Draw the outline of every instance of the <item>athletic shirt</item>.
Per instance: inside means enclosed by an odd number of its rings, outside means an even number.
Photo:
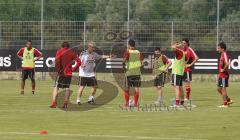
[[[175,53],[176,53],[175,59],[173,64],[172,73],[173,74],[179,75],[183,76],[184,75],[185,61],[185,54],[183,50],[176,49]]]
[[[124,57],[127,61],[126,64],[126,75],[129,76],[137,75],[141,75],[141,55],[139,51],[137,50],[127,50],[129,51],[125,52]]]
[[[73,71],[76,71],[77,69],[81,64],[80,60],[76,52],[75,52],[69,48],[65,47],[63,48],[58,49],[58,50],[55,57],[55,69],[59,76],[63,76],[67,77],[71,76]],[[75,61],[76,63],[76,64],[72,69],[72,65],[74,64]]]
[[[193,49],[189,47],[188,47],[184,49],[186,56],[185,54],[186,59],[185,57],[186,63],[187,64],[191,64],[193,61],[197,56]],[[192,67],[185,67],[185,68],[184,72],[188,72],[192,71]]]
[[[34,57],[38,57],[42,55],[37,49],[33,48],[32,47],[29,51],[27,48],[28,47],[23,47],[25,48],[21,48],[17,53],[17,54],[19,57],[23,57],[22,64],[22,68],[25,69],[33,69],[35,68]]]
[[[95,75],[95,60],[101,59],[101,55],[98,54],[94,52],[90,53],[87,51],[83,51],[80,55],[80,59],[82,64],[79,69],[79,76],[82,77],[94,77]]]
[[[165,55],[161,55],[160,57],[156,57],[154,60],[153,69],[153,74],[158,75],[165,71],[166,67],[166,64],[169,64],[169,60],[168,59]]]
[[[219,77],[220,78],[227,78],[229,76],[228,67],[227,70],[223,71],[225,72],[220,72],[220,70],[224,68],[226,64],[229,60],[229,58],[226,52],[222,52],[224,53],[221,53],[221,56],[218,63]]]

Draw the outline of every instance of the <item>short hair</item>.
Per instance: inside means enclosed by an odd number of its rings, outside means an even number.
[[[161,51],[161,48],[160,47],[156,47],[155,50],[156,51]]]
[[[226,44],[224,42],[220,42],[218,45],[220,48],[226,50]]]
[[[95,48],[96,46],[95,42],[91,41],[89,41],[88,44],[92,44]]]
[[[131,38],[128,42],[128,46],[129,45],[133,47],[135,47],[135,41],[132,39]]]
[[[189,46],[190,46],[189,39],[187,38],[183,38],[182,41],[185,41],[188,45]]]
[[[62,44],[62,48],[66,47],[69,48],[70,46],[68,42],[66,41],[65,40]]]
[[[26,43],[31,42],[32,44],[32,39],[31,41],[30,39],[26,41]]]

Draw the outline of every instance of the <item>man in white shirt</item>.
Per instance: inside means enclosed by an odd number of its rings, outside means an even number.
[[[80,54],[80,59],[82,63],[81,67],[79,67],[79,89],[77,95],[77,99],[76,103],[80,105],[81,103],[81,97],[85,86],[91,86],[93,89],[92,93],[89,97],[88,102],[90,104],[94,104],[94,96],[96,92],[97,88],[97,81],[95,75],[95,60],[110,58],[111,56],[104,55],[100,55],[93,51],[97,48],[96,47],[94,42],[88,42],[87,46],[88,48]]]

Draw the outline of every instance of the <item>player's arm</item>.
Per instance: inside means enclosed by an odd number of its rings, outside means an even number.
[[[99,59],[106,59],[115,57],[115,55],[113,54],[109,55],[100,55],[96,57]]]
[[[144,60],[143,55],[144,54],[140,53],[140,57],[141,67],[142,69],[144,67],[144,63],[143,58]]]
[[[39,60],[42,56],[42,53],[36,49],[34,49],[34,55],[37,57],[34,58],[34,62],[35,61]]]
[[[127,51],[125,51],[123,57],[123,69],[125,73],[126,69],[126,63],[128,62],[129,58],[129,52]]]
[[[181,43],[174,43],[176,44],[172,44],[171,47],[171,48],[175,50],[176,56],[176,57],[178,60],[181,59],[185,52],[181,49],[179,48],[183,46],[182,45]]]
[[[81,65],[81,61],[79,57],[77,55],[75,58],[76,65],[72,68],[72,71],[76,71],[79,67]]]
[[[186,67],[190,67],[196,63],[199,59],[199,58],[194,51],[190,48],[191,52],[191,54],[193,57],[194,58],[191,64],[186,65]]]
[[[56,52],[55,61],[55,67],[57,73],[58,71],[59,75],[62,71],[61,58],[62,54],[61,56],[61,50],[60,49]]]
[[[165,71],[169,70],[168,69],[172,64],[171,60],[169,60],[165,55],[163,57],[163,61],[166,66],[166,67]]]
[[[24,48],[21,48],[17,53],[18,58],[23,59],[23,54]]]
[[[224,66],[222,70],[221,68],[221,72],[223,72],[227,70],[229,65],[228,58],[226,54],[227,53],[222,54],[224,55]]]

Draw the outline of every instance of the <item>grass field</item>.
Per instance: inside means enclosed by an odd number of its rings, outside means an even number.
[[[59,108],[53,109],[49,108],[51,99],[52,85],[53,81],[37,81],[36,95],[31,95],[30,82],[26,83],[25,95],[19,95],[19,81],[13,80],[2,80],[0,83],[1,88],[0,95],[0,140],[77,140],[136,140],[140,139],[153,140],[171,140],[194,139],[211,139],[222,140],[239,139],[240,133],[239,134],[240,125],[240,106],[239,83],[230,83],[229,94],[235,102],[230,108],[222,109],[216,107],[223,102],[216,91],[216,83],[192,83],[192,103],[198,106],[190,111],[132,111],[123,111],[119,109],[118,105],[124,103],[120,89],[116,98],[107,104],[95,107],[85,104],[74,108],[78,108],[74,110],[69,110],[65,111]],[[155,99],[155,88],[141,88],[141,104],[151,104]],[[170,103],[170,99],[174,97],[173,88],[168,84],[164,90],[166,103]],[[71,102],[75,104],[77,85],[72,86],[73,92]],[[87,87],[84,93],[84,101],[86,101],[90,91]],[[41,130],[49,131],[47,135],[40,135]],[[103,90],[99,90],[97,94],[100,95]],[[89,108],[86,110],[81,110],[81,108]],[[107,92],[111,92],[110,88]]]

